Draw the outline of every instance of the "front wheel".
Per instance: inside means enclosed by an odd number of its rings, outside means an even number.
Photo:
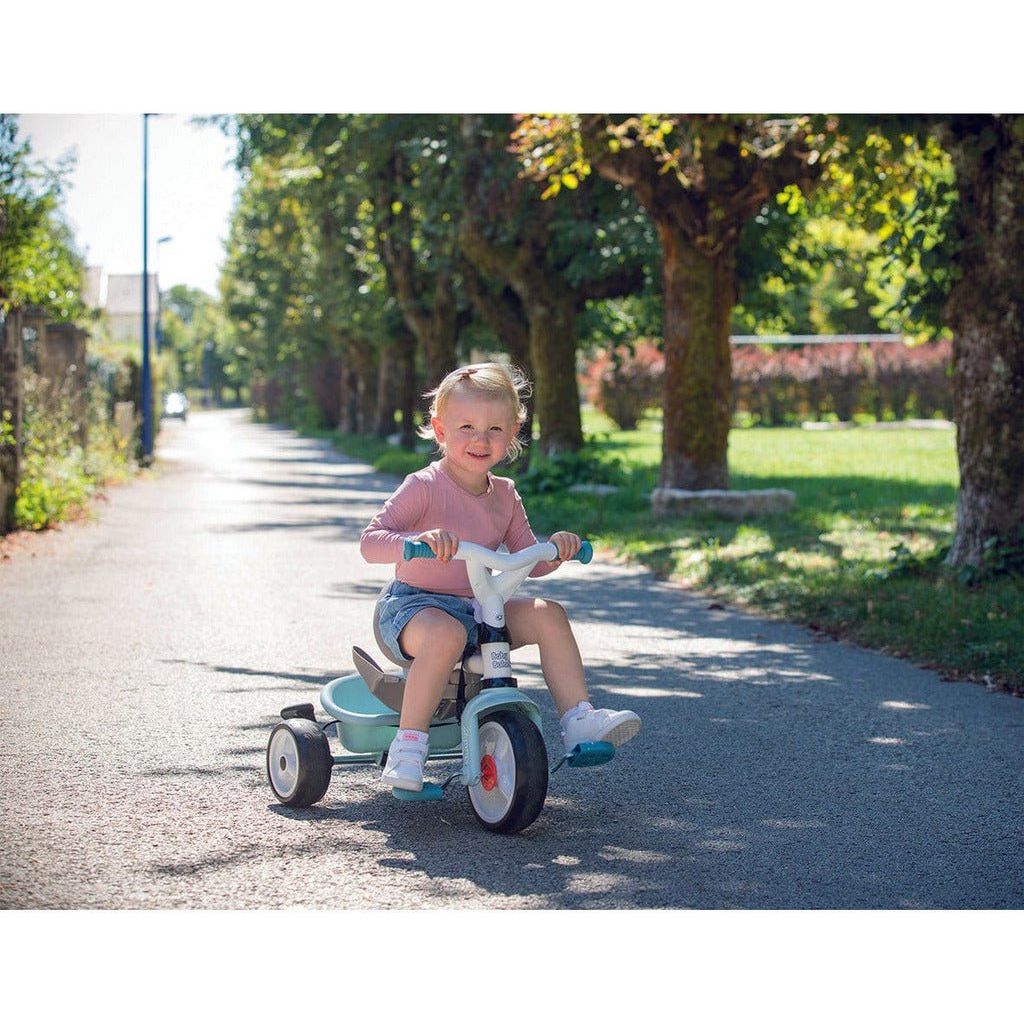
[[[308,807],[320,800],[329,786],[333,764],[328,741],[319,725],[304,718],[289,718],[276,725],[269,738],[267,750],[267,774],[272,789],[279,802],[292,807]]]
[[[548,779],[547,755],[542,736],[534,723],[524,715],[508,710],[499,710],[484,718],[479,725],[479,742],[481,758],[479,785],[467,787],[471,808],[478,821],[489,830],[504,834],[519,833],[537,819],[546,798]]]

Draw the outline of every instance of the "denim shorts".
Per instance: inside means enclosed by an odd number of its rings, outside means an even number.
[[[409,660],[409,656],[402,650],[398,638],[405,625],[419,612],[428,608],[440,609],[463,624],[467,633],[467,645],[477,644],[477,629],[472,600],[453,595],[436,593],[412,587],[395,579],[378,600],[378,622],[381,638],[389,655],[400,654],[399,662]]]

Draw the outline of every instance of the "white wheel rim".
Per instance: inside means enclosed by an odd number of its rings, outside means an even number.
[[[281,799],[288,799],[293,795],[298,785],[299,777],[299,756],[296,742],[290,730],[286,726],[277,729],[271,737],[268,754],[268,768],[272,787]]]
[[[485,722],[479,729],[479,743],[481,759],[488,755],[493,759],[496,771],[496,783],[492,789],[486,790],[482,783],[469,787],[470,798],[479,816],[487,823],[494,824],[500,822],[510,810],[515,791],[516,769],[515,757],[509,737],[505,730],[497,722]]]

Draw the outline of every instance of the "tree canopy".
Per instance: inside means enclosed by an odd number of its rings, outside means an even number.
[[[70,320],[82,314],[81,296],[84,262],[62,213],[61,202],[71,164],[66,163],[50,169],[32,158],[29,143],[18,139],[18,117],[0,113],[0,311],[32,305],[44,308],[53,319]]]

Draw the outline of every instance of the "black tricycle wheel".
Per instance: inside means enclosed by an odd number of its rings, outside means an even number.
[[[548,782],[547,753],[541,733],[532,720],[514,710],[502,709],[483,717],[479,726],[481,766],[481,778],[478,784],[468,788],[471,809],[479,822],[487,829],[501,834],[512,834],[522,831],[535,821],[543,807],[546,798]]]
[[[267,748],[267,773],[271,788],[279,802],[291,807],[307,807],[319,801],[327,791],[333,766],[333,760],[327,739],[319,725],[304,718],[289,718],[276,725],[270,735]]]

